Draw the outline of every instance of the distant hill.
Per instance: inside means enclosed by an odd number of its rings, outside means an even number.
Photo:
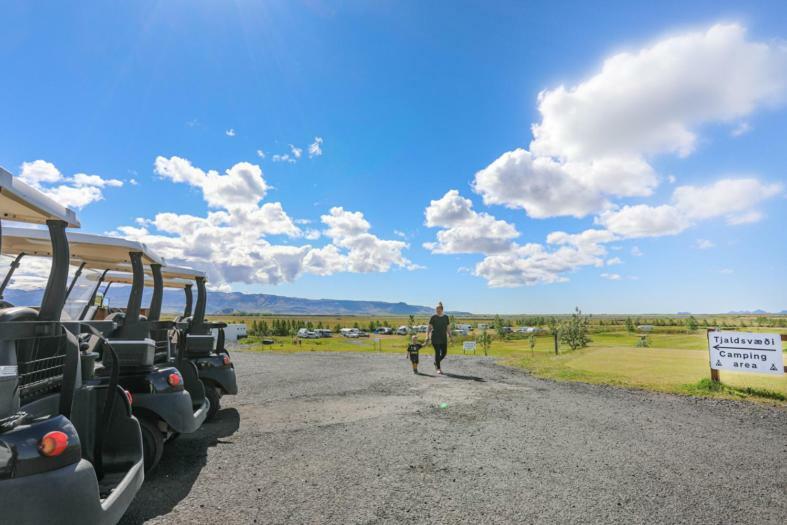
[[[227,314],[236,312],[299,315],[389,315],[393,316],[406,315],[426,315],[433,312],[433,307],[412,305],[402,302],[397,303],[378,301],[344,300],[332,299],[308,299],[266,294],[249,294],[237,292],[208,292],[207,314]],[[9,290],[4,299],[16,305],[39,305],[42,294],[41,290],[25,292]],[[182,311],[184,303],[184,293],[179,290],[165,290],[162,311],[173,313]],[[124,306],[128,296],[128,288],[109,288],[109,303],[114,306]],[[143,305],[149,304],[151,291],[147,290],[143,297]],[[472,315],[468,312],[448,311],[455,315]]]

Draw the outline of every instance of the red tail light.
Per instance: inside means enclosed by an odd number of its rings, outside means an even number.
[[[167,380],[169,385],[172,386],[177,386],[181,384],[182,382],[182,378],[180,374],[176,372],[174,372],[169,375]]]
[[[223,360],[224,365],[229,365],[231,361],[229,355],[225,354],[224,353]]]
[[[132,394],[127,390],[124,390],[125,395],[128,402],[129,406],[131,406],[133,402]]]
[[[50,457],[60,456],[68,445],[68,436],[64,433],[60,431],[50,431],[40,440],[38,448],[40,453],[45,456]]]

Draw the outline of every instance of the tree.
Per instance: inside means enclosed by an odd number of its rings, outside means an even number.
[[[635,332],[635,326],[633,321],[631,317],[626,317],[625,321],[625,325],[626,329],[629,333],[631,333]]]
[[[560,332],[560,338],[561,342],[566,344],[573,350],[587,346],[589,339],[588,335],[589,321],[589,317],[582,314],[581,310],[577,307],[574,312],[564,324]]]
[[[503,320],[500,315],[496,315],[494,321],[494,327],[499,337],[504,337],[505,335],[504,325]]]
[[[531,351],[531,356],[534,356],[534,351],[536,343],[535,335],[534,333],[530,333],[528,338],[529,340],[529,344]]]
[[[692,315],[687,318],[685,322],[686,326],[689,331],[695,331],[699,328],[699,324],[694,316]]]
[[[492,340],[491,336],[488,334],[486,329],[484,329],[481,334],[478,341],[481,345],[485,356],[487,356],[491,348],[491,344]]]
[[[413,328],[415,325],[415,319],[414,315],[410,314],[408,320],[408,327],[411,332],[412,332]]]

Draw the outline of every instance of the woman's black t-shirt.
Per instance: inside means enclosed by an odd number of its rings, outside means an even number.
[[[449,317],[446,315],[439,316],[435,314],[430,319],[429,323],[432,327],[432,331],[431,340],[433,344],[447,344],[447,329],[449,325]]]

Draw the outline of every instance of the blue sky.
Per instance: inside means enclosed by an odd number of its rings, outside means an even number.
[[[781,2],[662,2],[652,5],[607,1],[602,9],[569,2],[278,2],[138,1],[125,3],[83,2],[16,3],[4,7],[4,45],[0,51],[4,81],[0,86],[0,164],[52,193],[78,207],[84,231],[111,232],[143,240],[175,262],[205,268],[218,288],[320,298],[376,299],[429,305],[441,299],[449,309],[504,313],[565,312],[577,305],[590,312],[716,312],[741,309],[787,310],[787,284],[782,278],[787,260],[785,174],[787,5]],[[593,239],[557,239],[552,233],[578,234],[590,230]],[[604,61],[622,52],[627,58],[606,69]],[[510,151],[512,164],[495,164]],[[533,124],[541,125],[541,135],[534,141]]]

